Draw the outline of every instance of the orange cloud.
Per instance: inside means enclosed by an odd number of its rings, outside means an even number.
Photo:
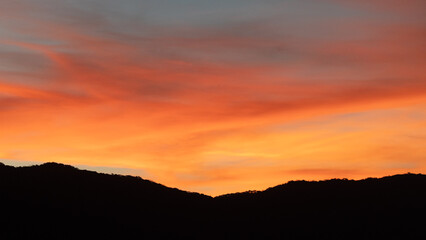
[[[153,180],[175,187],[212,194],[251,189],[261,189],[293,179],[318,179],[338,177],[356,178],[379,176],[407,171],[425,171],[424,152],[426,91],[423,23],[399,23],[375,20],[345,19],[330,27],[329,21],[315,21],[316,30],[299,32],[297,23],[292,27],[281,25],[281,15],[234,24],[216,26],[170,26],[145,22],[138,26],[120,25],[104,16],[95,16],[73,9],[62,19],[43,6],[13,5],[1,18],[14,22],[6,26],[5,38],[0,42],[0,55],[12,59],[0,71],[0,159],[28,161],[50,161],[107,168],[128,169],[146,173]]]

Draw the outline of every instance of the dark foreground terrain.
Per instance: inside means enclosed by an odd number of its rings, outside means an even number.
[[[426,175],[416,174],[397,175],[378,179],[373,178],[357,181],[336,179],[316,182],[294,181],[259,192],[254,193],[250,192],[225,195],[214,198],[205,195],[177,190],[137,177],[103,174],[81,170],[66,165],[51,163],[29,167],[11,167],[0,164],[0,239],[155,239],[426,239]]]

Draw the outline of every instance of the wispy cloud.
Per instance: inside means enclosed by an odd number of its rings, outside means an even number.
[[[0,158],[51,161],[92,166],[112,166],[117,169],[141,169],[154,180],[173,186],[190,189],[211,189],[205,193],[213,194],[264,187],[301,177],[345,176],[356,177],[385,174],[402,161],[420,171],[425,171],[423,143],[415,139],[400,136],[424,135],[424,107],[426,103],[425,37],[424,1],[371,1],[270,1],[266,4],[255,1],[186,1],[97,1],[75,1],[61,2],[49,0],[31,1],[19,0],[6,4],[0,10]],[[359,112],[373,113],[365,118],[356,117]],[[411,152],[403,157],[405,149]]]

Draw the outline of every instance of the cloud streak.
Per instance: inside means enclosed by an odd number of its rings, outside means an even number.
[[[424,135],[426,93],[425,22],[418,10],[425,7],[424,1],[411,1],[402,8],[397,8],[401,2],[364,1],[269,1],[271,5],[238,1],[219,1],[214,6],[206,1],[184,1],[187,7],[170,8],[167,4],[154,1],[139,3],[128,1],[118,4],[114,1],[66,2],[43,0],[36,2],[21,0],[6,5],[0,12],[0,158],[30,161],[57,161],[62,163],[142,170],[154,180],[168,185],[191,190],[204,189],[211,194],[262,188],[296,178],[317,179],[321,178],[381,176],[407,170],[425,171],[425,145],[419,140]],[[420,138],[403,137],[415,135]]]

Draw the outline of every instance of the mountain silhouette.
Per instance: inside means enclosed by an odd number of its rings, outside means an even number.
[[[370,178],[362,180],[333,179],[322,181],[293,181],[262,191],[253,191],[223,195],[214,198],[209,196],[168,187],[137,177],[98,173],[56,163],[49,163],[28,167],[12,167],[0,163],[0,239],[99,239],[103,238],[134,239],[426,239],[426,175],[410,173],[379,178]]]

